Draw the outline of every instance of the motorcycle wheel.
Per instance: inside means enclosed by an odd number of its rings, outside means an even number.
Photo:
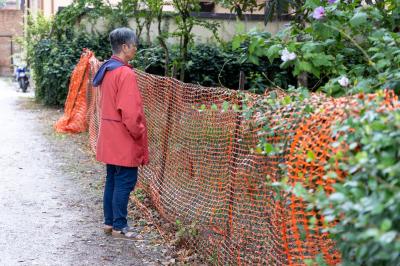
[[[27,92],[28,85],[29,83],[27,79],[23,79],[22,82],[22,90],[24,93]]]
[[[23,90],[23,80],[22,79],[18,79],[18,84],[20,89]]]

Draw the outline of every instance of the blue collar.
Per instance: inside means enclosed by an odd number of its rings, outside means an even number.
[[[101,85],[102,82],[105,75],[107,71],[111,71],[120,67],[124,66],[125,64],[116,58],[114,57],[112,57],[104,63],[103,64],[99,69],[95,75],[94,79],[93,80],[93,85],[96,87],[100,85]]]

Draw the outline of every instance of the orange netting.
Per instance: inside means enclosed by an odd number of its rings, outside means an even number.
[[[89,71],[88,70],[89,61],[93,54],[90,50],[84,50],[84,51],[79,62],[75,68],[71,76],[68,95],[65,104],[64,114],[56,123],[54,127],[57,132],[64,133],[76,133],[83,132],[87,130],[87,123],[86,116],[87,110],[86,99],[86,95],[88,80]]]
[[[305,259],[312,259],[321,254],[329,266],[340,263],[340,254],[324,231],[326,224],[323,217],[315,210],[309,210],[301,198],[281,192],[273,187],[270,183],[287,178],[289,185],[301,184],[307,189],[314,189],[321,185],[327,192],[331,191],[334,180],[326,176],[325,164],[337,150],[332,147],[331,125],[346,118],[347,112],[358,108],[356,96],[335,99],[319,94],[312,94],[301,107],[288,104],[284,104],[269,108],[265,102],[266,96],[248,94],[247,105],[264,106],[263,112],[247,117],[230,107],[244,104],[241,95],[236,91],[220,88],[209,88],[183,83],[171,78],[155,76],[136,70],[138,83],[142,94],[148,127],[150,159],[151,163],[140,171],[140,183],[149,195],[162,217],[172,222],[179,219],[183,224],[195,226],[199,230],[192,243],[210,262],[220,265],[305,265]],[[82,57],[72,81],[89,78],[87,96],[90,145],[95,150],[99,124],[99,97],[101,90],[91,85],[92,77],[101,64],[94,56],[87,54]],[[253,151],[261,137],[277,149],[267,156]],[[314,108],[312,114],[304,116],[305,107]],[[308,151],[313,151],[315,159],[309,160]],[[310,226],[309,217],[315,217],[315,224]],[[278,93],[278,100],[286,96]],[[339,177],[344,175],[337,170]]]

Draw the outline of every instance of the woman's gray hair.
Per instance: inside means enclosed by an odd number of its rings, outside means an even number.
[[[122,45],[124,44],[137,46],[138,45],[138,41],[136,35],[132,29],[125,27],[121,27],[123,28],[117,28],[112,31],[109,35],[109,38],[113,54],[117,54],[121,52]]]

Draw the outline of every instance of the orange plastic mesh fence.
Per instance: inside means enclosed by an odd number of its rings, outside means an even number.
[[[302,199],[279,192],[270,183],[282,179],[286,175],[290,185],[302,184],[307,190],[322,185],[326,191],[332,191],[332,185],[335,181],[327,177],[324,165],[336,151],[332,147],[331,124],[346,118],[346,110],[357,109],[356,97],[335,99],[319,94],[314,94],[304,101],[304,106],[295,108],[291,103],[267,109],[248,118],[231,108],[243,104],[238,92],[221,88],[209,88],[183,83],[171,78],[155,76],[136,70],[137,79],[144,103],[149,137],[150,164],[140,171],[140,183],[149,195],[161,215],[172,223],[179,219],[183,224],[197,229],[190,242],[211,263],[222,265],[305,265],[305,259],[312,259],[321,254],[328,265],[338,264],[341,259],[335,245],[324,232],[324,218],[313,210],[308,210]],[[92,86],[90,80],[101,64],[94,57],[90,57],[88,76],[80,69],[82,77],[89,78],[87,98],[90,145],[95,150],[99,124],[99,106],[98,101],[101,90]],[[276,148],[276,152],[264,155],[252,151],[261,137]],[[248,94],[249,99],[246,104],[256,106],[264,103],[266,97]],[[310,105],[315,111],[308,116],[303,116],[303,109]],[[316,223],[312,228],[307,220],[315,216]],[[315,159],[310,161],[307,155],[308,151],[313,151]],[[278,94],[278,99],[286,96]],[[261,127],[268,130],[261,131]]]
[[[87,93],[87,101],[88,109],[87,116],[89,136],[89,143],[91,148],[95,153],[97,139],[99,128],[100,122],[99,117],[100,119],[100,95],[98,87],[94,87],[92,82],[95,74],[102,64],[93,56],[89,61],[89,79]]]

